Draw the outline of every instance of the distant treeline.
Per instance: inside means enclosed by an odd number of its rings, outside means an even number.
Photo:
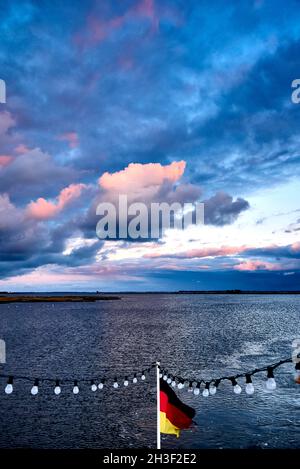
[[[65,296],[63,295],[59,296],[41,296],[29,295],[31,296],[23,295],[10,295],[6,296],[0,296],[0,304],[11,303],[46,303],[69,302],[90,302],[110,300],[116,300],[121,299],[117,296],[99,295],[93,295],[95,296],[90,295],[84,296],[80,295],[69,296],[71,295]]]
[[[273,294],[300,294],[300,291],[263,291],[247,290],[243,290],[235,289],[233,290],[217,290],[211,291],[213,290],[203,291],[198,290],[196,291],[192,290],[192,291],[181,290],[175,293],[180,294]]]
[[[190,290],[168,291],[122,291],[106,292],[106,294],[110,294],[125,295],[130,294],[134,295],[145,294],[167,294],[171,295],[188,294],[241,294],[256,294],[273,295],[296,294],[300,294],[300,291],[271,291],[247,290],[234,289],[230,290]]]

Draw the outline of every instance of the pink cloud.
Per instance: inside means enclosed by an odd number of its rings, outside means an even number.
[[[191,270],[191,267],[189,265],[185,265],[172,263],[167,262],[167,263],[155,266],[155,268],[156,268],[160,270],[166,270],[171,271],[169,270],[181,272],[185,271],[189,271]],[[208,270],[209,268],[209,266],[205,265],[198,265],[195,267],[194,265],[192,268],[195,271]]]
[[[49,289],[49,285],[53,285],[53,291],[56,291],[58,284],[61,289],[66,291],[77,282],[81,286],[85,284],[89,289],[92,281],[98,285],[100,276],[102,279],[102,283],[108,280],[119,280],[134,281],[141,282],[141,276],[129,273],[125,272],[122,267],[113,265],[105,265],[97,263],[89,265],[76,267],[64,267],[57,265],[47,265],[39,267],[28,273],[13,276],[9,277],[4,280],[0,279],[0,285],[3,289],[10,286],[19,285],[29,287],[33,285],[46,285]],[[133,269],[130,265],[128,270]]]
[[[99,179],[99,184],[102,189],[119,193],[129,193],[138,189],[145,188],[152,186],[158,187],[166,181],[173,183],[177,182],[181,177],[185,171],[186,163],[185,161],[180,161],[178,162],[172,162],[171,164],[164,166],[159,163],[147,163],[149,164],[132,163],[123,170],[113,173],[104,173]]]
[[[29,152],[31,150],[24,144],[19,144],[15,149],[15,153],[21,155]]]
[[[69,133],[65,133],[59,136],[58,139],[63,141],[67,141],[69,145],[69,147],[73,149],[78,147],[79,145],[79,138],[77,133],[75,132],[67,132]]]
[[[0,155],[0,167],[3,167],[9,165],[13,159],[13,157],[12,156],[4,155]]]
[[[86,188],[86,184],[72,184],[61,191],[57,198],[55,202],[49,201],[43,198],[38,198],[37,201],[32,201],[27,207],[26,211],[28,216],[35,219],[40,220],[46,220],[52,218],[62,211],[62,210],[80,196],[82,192],[82,190]]]
[[[127,195],[128,203],[139,202],[146,204],[166,202],[170,204],[178,202],[180,203],[191,202],[198,200],[201,194],[200,188],[191,184],[178,182],[183,175],[186,167],[186,162],[182,160],[173,162],[168,165],[163,165],[159,163],[146,163],[148,164],[133,163],[129,164],[125,169],[114,173],[105,173],[99,178],[98,183],[101,191],[97,200],[97,204],[101,200],[105,202],[118,203],[118,198],[121,193]]]
[[[87,24],[85,30],[75,35],[74,40],[75,44],[81,49],[84,49],[89,47],[94,46],[106,39],[113,31],[122,27],[127,18],[126,15],[117,17],[106,21],[104,21],[95,17],[93,13],[87,17]]]
[[[229,246],[223,246],[221,247],[214,247],[195,249],[188,250],[177,254],[172,253],[168,254],[164,254],[157,252],[150,253],[143,256],[146,258],[153,258],[168,257],[182,259],[204,258],[207,257],[220,257],[225,256],[236,255],[246,251],[250,247],[242,246],[237,247]]]
[[[27,208],[27,212],[30,217],[33,218],[40,220],[44,220],[49,219],[54,217],[57,212],[58,214],[58,206],[54,203],[50,202],[43,198],[38,198],[37,201],[33,202],[30,203]]]
[[[152,20],[155,16],[155,9],[154,0],[143,0],[136,6],[135,11],[138,15],[148,17]]]
[[[262,270],[273,271],[282,270],[282,267],[278,264],[263,261],[255,260],[250,260],[241,263],[235,266],[234,267],[235,270],[242,271],[255,271]]]
[[[95,44],[102,41],[102,40],[106,38],[110,29],[114,29],[114,25],[113,27],[108,21],[106,25],[105,22],[98,20],[92,16],[90,16],[87,21],[88,23],[88,30],[91,44]]]
[[[126,23],[131,21],[148,20],[151,26],[151,31],[154,32],[158,30],[160,19],[163,18],[169,19],[172,23],[178,25],[180,22],[178,12],[172,9],[164,7],[161,7],[160,3],[153,0],[140,0],[137,4],[130,8],[123,14],[107,20],[100,19],[97,17],[97,13],[93,12],[88,16],[86,28],[75,35],[74,40],[75,44],[81,49],[83,50],[89,47],[94,46],[108,38],[115,31],[123,27]]]
[[[155,3],[154,0],[142,0],[133,11],[136,16],[144,18],[148,18],[150,20],[152,27],[153,30],[157,30],[159,26],[159,17],[155,7]]]
[[[291,249],[293,252],[298,253],[300,252],[300,242],[294,242],[296,243],[292,244]]]
[[[60,269],[56,268],[56,270],[50,266],[42,266],[28,273],[14,276],[11,277],[7,280],[0,280],[0,284],[8,285],[12,284],[19,285],[52,285],[56,286],[68,282],[82,281],[84,277],[80,274],[76,273],[76,270],[70,271],[72,269]]]

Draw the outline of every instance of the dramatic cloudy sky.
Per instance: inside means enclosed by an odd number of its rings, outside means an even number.
[[[299,199],[300,133],[300,106],[291,102],[291,82],[300,76],[300,29],[298,1],[246,0],[242,2],[183,0],[22,0],[9,0],[0,4],[0,76],[7,84],[7,104],[0,104],[0,290],[104,290],[253,289],[300,289],[300,203]],[[136,242],[129,240],[100,241],[96,236],[96,206],[99,201],[115,201],[120,192],[127,194],[131,201],[205,202],[205,227],[190,227],[184,231],[168,230],[161,239]]]

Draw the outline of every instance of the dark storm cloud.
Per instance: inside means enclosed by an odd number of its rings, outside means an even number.
[[[94,260],[95,254],[102,244],[100,241],[96,241],[94,245],[78,247],[67,255],[63,254],[67,244],[67,240],[74,237],[79,237],[83,234],[78,227],[71,222],[53,225],[45,222],[39,222],[28,217],[25,211],[17,208],[12,204],[7,195],[0,197],[0,278],[5,278],[14,275],[22,274],[42,265],[55,264],[66,266],[77,266],[89,263]]]
[[[242,198],[238,198],[234,201],[232,196],[226,193],[222,192],[218,192],[217,194],[208,199],[204,201],[205,213],[205,223],[218,226],[221,226],[233,223],[241,213],[249,208],[249,204],[246,200]]]
[[[0,229],[0,249],[1,253],[0,266],[0,278],[6,278],[15,275],[21,275],[43,265],[57,264],[57,265],[73,267],[89,264],[94,261],[96,252],[101,248],[102,244],[99,240],[90,246],[83,246],[75,249],[67,255],[62,254],[64,249],[69,235],[73,233],[62,230],[58,241],[56,234],[42,224],[31,223],[27,225],[23,223],[23,232],[20,232],[19,226],[16,226],[14,231]]]
[[[0,182],[1,192],[10,194],[13,199],[18,199],[19,203],[23,203],[29,199],[35,198],[41,196],[55,196],[57,192],[70,183],[79,179],[79,172],[72,168],[59,165],[57,165],[49,155],[44,153],[38,149],[34,149],[14,159],[11,164],[3,168],[0,172]]]

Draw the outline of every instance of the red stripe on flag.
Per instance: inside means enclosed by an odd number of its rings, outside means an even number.
[[[186,415],[186,414],[177,407],[169,402],[168,396],[162,391],[160,391],[160,411],[165,413],[169,421],[175,426],[181,429],[189,428],[193,420]]]

